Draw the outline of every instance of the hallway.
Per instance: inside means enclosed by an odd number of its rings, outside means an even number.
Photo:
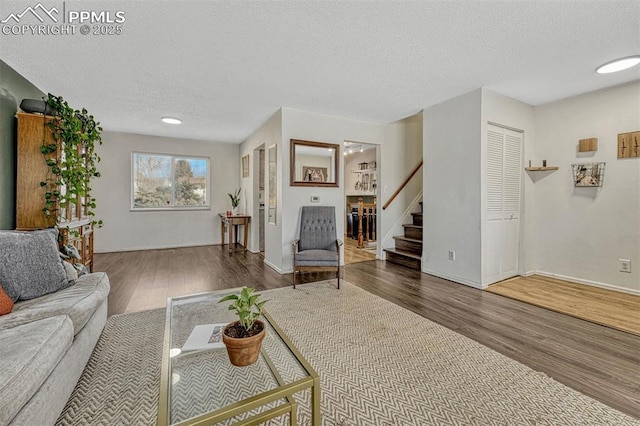
[[[361,249],[357,248],[357,240],[351,238],[347,235],[344,235],[344,259],[345,265],[350,264],[374,260],[376,259],[376,249],[374,245],[374,247],[366,248],[367,244],[365,241],[365,248]]]

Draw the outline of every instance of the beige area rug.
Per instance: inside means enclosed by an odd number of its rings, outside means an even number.
[[[640,336],[640,296],[620,292],[538,275],[534,275],[526,277],[519,277],[494,284],[489,286],[486,291],[588,321]]]
[[[290,288],[267,291],[268,310],[321,376],[323,425],[640,425],[639,421],[598,402],[480,344],[346,282],[337,290],[333,281],[301,285],[295,290]],[[161,309],[111,317],[81,379],[58,422],[59,425],[154,425],[156,420],[164,314]],[[308,394],[300,397],[299,424],[309,424]]]

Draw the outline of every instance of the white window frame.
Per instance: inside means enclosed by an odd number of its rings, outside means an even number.
[[[211,168],[211,158],[207,156],[203,156],[180,154],[174,154],[154,152],[132,151],[130,159],[130,212],[137,212],[164,211],[184,211],[211,210]],[[164,157],[171,157],[171,163],[172,200],[172,204],[166,207],[145,207],[135,206],[134,198],[135,194],[135,159],[136,155],[148,155]],[[175,168],[176,160],[193,160],[191,159],[206,160],[206,176],[205,181],[207,185],[206,191],[205,204],[198,206],[175,206]]]

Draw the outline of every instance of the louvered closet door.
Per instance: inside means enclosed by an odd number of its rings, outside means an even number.
[[[486,173],[487,193],[486,216],[487,220],[485,237],[487,253],[486,276],[488,283],[496,282],[517,275],[518,269],[520,222],[521,165],[522,133],[516,132],[489,124],[487,138],[487,166]]]

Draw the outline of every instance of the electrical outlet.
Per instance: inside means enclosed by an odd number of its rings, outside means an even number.
[[[627,259],[619,259],[619,271],[622,272],[631,273],[631,260]]]
[[[311,202],[319,202],[320,200],[319,196],[311,196],[310,199]]]
[[[448,252],[449,260],[454,261],[455,261],[455,251],[451,251],[451,250]]]

